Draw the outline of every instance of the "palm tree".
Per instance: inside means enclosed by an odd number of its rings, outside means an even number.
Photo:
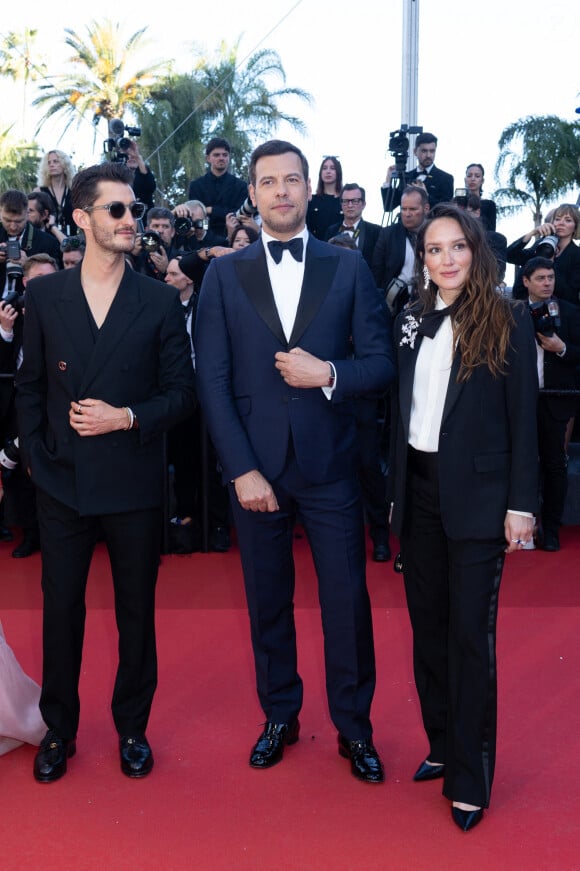
[[[37,29],[26,28],[20,33],[12,31],[3,36],[0,41],[0,76],[11,78],[15,81],[22,81],[22,130],[26,132],[26,111],[28,104],[27,92],[29,83],[45,76],[47,67],[43,61],[38,59],[37,52],[32,47],[37,35]]]
[[[543,205],[566,194],[573,185],[580,183],[580,169],[578,165],[578,154],[580,150],[580,122],[568,122],[556,116],[529,116],[510,125],[503,131],[498,143],[500,153],[496,166],[496,175],[498,179],[503,170],[507,169],[507,185],[494,192],[494,199],[508,203],[499,208],[505,214],[513,214],[526,205],[532,209],[536,226],[542,222]]]
[[[312,96],[303,89],[285,86],[286,76],[279,55],[274,50],[264,49],[253,53],[246,62],[238,58],[241,36],[233,46],[221,43],[215,60],[204,58],[198,62],[195,72],[196,78],[205,89],[207,95],[201,106],[210,118],[205,132],[206,138],[216,135],[224,136],[231,144],[232,167],[238,172],[244,171],[254,143],[271,135],[282,121],[301,133],[305,132],[305,124],[299,117],[288,114],[279,108],[279,101],[294,97],[306,104],[312,103]],[[271,84],[276,80],[284,86],[272,89]]]
[[[48,83],[39,86],[40,94],[32,104],[47,108],[38,128],[53,115],[62,114],[67,120],[65,132],[74,121],[78,127],[89,114],[95,129],[101,119],[123,118],[124,112],[134,110],[143,103],[151,86],[167,66],[165,62],[135,69],[146,28],[137,31],[127,38],[122,34],[119,25],[107,20],[101,22],[94,21],[86,27],[87,36],[85,40],[72,30],[67,28],[65,42],[74,52],[67,62],[69,68],[66,73],[53,77]]]
[[[35,188],[39,161],[41,156],[37,145],[22,141],[18,141],[11,136],[11,128],[0,130],[0,190],[15,189],[29,192]]]

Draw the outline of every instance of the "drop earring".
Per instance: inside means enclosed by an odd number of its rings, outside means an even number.
[[[429,271],[427,266],[425,265],[423,268],[424,286],[425,290],[428,290],[431,279]]]

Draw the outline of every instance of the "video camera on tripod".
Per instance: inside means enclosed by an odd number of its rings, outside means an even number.
[[[423,126],[409,126],[405,124],[401,124],[400,129],[390,133],[390,137],[388,149],[391,154],[395,159],[395,170],[391,176],[391,180],[394,178],[402,178],[406,169],[409,153],[409,135],[415,135],[423,132]]]
[[[121,119],[110,119],[108,124],[109,136],[104,142],[103,149],[110,162],[117,163],[126,163],[128,158],[127,151],[131,144],[132,140],[123,134],[127,133],[130,136],[136,138],[141,137],[141,128],[125,125]]]

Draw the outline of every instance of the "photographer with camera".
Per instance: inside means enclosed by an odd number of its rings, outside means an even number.
[[[199,291],[202,280],[212,258],[230,251],[227,238],[219,235],[207,227],[209,223],[206,208],[200,200],[191,200],[174,208],[176,227],[181,229],[182,233],[179,237],[181,246],[186,253],[180,263],[181,270],[194,282],[195,290]]]
[[[170,210],[164,207],[155,207],[149,210],[147,227],[143,233],[137,235],[132,256],[134,268],[140,273],[164,282],[169,262],[181,249],[175,243],[175,216]]]
[[[415,244],[417,233],[425,219],[430,207],[427,193],[424,189],[416,186],[406,186],[401,194],[400,220],[380,230],[372,260],[372,272],[378,288],[384,292],[386,303],[392,315],[398,314],[410,299],[414,276],[415,252]]]
[[[8,293],[15,289],[21,294],[23,290],[22,272],[23,266],[29,256],[40,253],[46,253],[55,259],[60,266],[61,260],[59,243],[44,231],[36,228],[28,219],[28,198],[24,192],[14,189],[8,189],[0,197],[0,298],[4,299]]]
[[[221,237],[226,237],[226,215],[231,212],[237,212],[249,195],[246,181],[228,172],[231,148],[229,143],[225,138],[215,137],[208,142],[205,152],[207,162],[209,166],[207,172],[190,183],[188,193],[188,200],[200,200],[205,206],[209,220],[209,229]]]
[[[388,168],[386,179],[381,188],[384,210],[391,211],[399,205],[401,200],[401,191],[406,185],[419,183],[425,187],[431,208],[439,202],[448,202],[452,200],[454,189],[454,181],[453,176],[436,167],[434,163],[438,140],[434,134],[427,132],[420,132],[415,141],[414,153],[419,165],[413,170],[403,172],[403,184],[393,189],[392,182],[394,174],[399,171],[396,163]],[[394,146],[398,146],[399,152],[403,151],[405,136],[396,135],[400,131],[396,131],[391,137],[389,147],[392,153],[398,150]],[[418,128],[412,128],[406,131],[402,125],[401,132],[413,132]]]
[[[14,377],[23,360],[24,296],[15,292],[0,303],[0,447],[0,471],[10,514],[22,528],[23,540],[12,552],[13,558],[26,558],[39,550],[39,537],[34,486],[20,464],[15,405]],[[29,256],[24,264],[22,279],[24,287],[34,278],[59,271],[58,263],[45,252]]]
[[[64,237],[61,242],[62,260],[64,269],[68,269],[73,268],[81,262],[84,256],[86,248],[83,234],[71,237]]]
[[[539,453],[541,480],[541,528],[539,536],[540,547],[548,552],[560,550],[559,533],[567,489],[567,460],[565,442],[568,421],[576,412],[578,397],[573,392],[577,386],[577,367],[580,362],[580,313],[577,307],[554,297],[555,271],[553,262],[547,258],[535,257],[527,261],[522,270],[522,279],[528,295],[528,301],[537,341],[537,356],[540,393],[537,412]]]

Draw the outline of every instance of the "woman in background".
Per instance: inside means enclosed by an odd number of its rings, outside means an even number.
[[[476,194],[480,199],[480,216],[485,228],[489,231],[496,231],[496,226],[497,213],[495,201],[483,198],[482,190],[484,179],[484,169],[482,165],[477,163],[468,164],[465,177],[465,183],[468,194]]]
[[[340,203],[340,196],[342,188],[342,168],[337,156],[328,156],[323,161],[320,167],[316,191],[309,202],[306,221],[308,229],[316,238],[324,241],[327,229],[334,224],[341,222],[343,216]]]
[[[522,549],[532,536],[538,493],[537,444],[536,435],[537,369],[535,342],[530,315],[522,304],[513,304],[497,292],[497,267],[480,222],[455,205],[437,204],[419,231],[416,246],[419,300],[399,315],[394,328],[399,368],[398,390],[394,390],[392,445],[389,485],[393,502],[392,529],[399,536],[407,602],[413,631],[414,674],[429,750],[414,776],[415,782],[444,778],[443,793],[451,802],[452,820],[465,832],[479,823],[489,802],[495,766],[497,685],[495,651],[498,594],[505,554]]]
[[[71,185],[75,173],[75,169],[69,156],[62,151],[54,149],[45,154],[40,163],[37,182],[39,190],[47,194],[52,202],[58,228],[67,236],[77,234],[77,228],[72,216]]]

